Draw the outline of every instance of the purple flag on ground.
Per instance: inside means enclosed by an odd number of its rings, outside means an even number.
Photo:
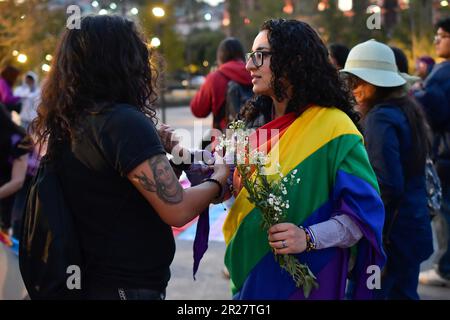
[[[194,240],[193,249],[193,256],[194,260],[193,267],[193,277],[195,281],[195,275],[198,269],[201,260],[208,247],[209,231],[209,206],[201,213],[198,219],[197,224],[196,235]],[[185,172],[192,186],[198,185],[206,178],[210,177],[213,171],[213,170],[206,165],[198,164],[192,164],[189,170],[186,170]]]
[[[209,208],[206,208],[200,215],[197,222],[197,226],[196,233],[193,246],[193,256],[194,260],[193,267],[193,276],[194,280],[196,280],[195,276],[199,266],[200,261],[208,248],[209,232],[210,228],[209,221]]]

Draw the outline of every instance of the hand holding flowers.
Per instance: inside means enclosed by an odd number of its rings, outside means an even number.
[[[242,186],[248,191],[248,200],[258,208],[261,213],[261,228],[269,233],[269,244],[279,265],[291,275],[297,287],[303,288],[304,297],[308,297],[312,289],[318,287],[315,277],[306,264],[301,264],[295,254],[305,251],[307,244],[305,232],[292,223],[286,223],[290,206],[287,189],[300,181],[297,175],[298,171],[295,169],[286,176],[283,175],[279,163],[275,173],[271,174],[266,170],[266,166],[269,162],[269,157],[257,149],[250,150],[249,139],[249,132],[245,130],[243,122],[234,122],[229,126],[233,133],[229,139],[224,136],[220,142],[219,149],[225,149],[228,155],[227,159],[232,154],[236,164],[236,168],[241,178]]]

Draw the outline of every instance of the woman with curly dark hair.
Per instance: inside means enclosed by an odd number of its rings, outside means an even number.
[[[249,202],[247,191],[239,187],[239,177],[235,177],[235,187],[239,192],[226,220],[223,229],[227,247],[225,261],[231,277],[233,294],[235,299],[306,299],[303,289],[309,284],[297,282],[272,257],[273,252],[280,255],[295,255],[301,263],[307,265],[316,278],[309,299],[344,299],[346,281],[351,261],[353,265],[352,272],[356,283],[353,298],[372,299],[372,292],[367,285],[368,267],[382,268],[385,258],[382,246],[381,234],[384,218],[384,211],[375,176],[368,160],[361,135],[356,126],[359,117],[353,110],[350,96],[333,65],[329,61],[327,49],[315,31],[306,22],[279,19],[266,21],[254,41],[252,51],[247,56],[247,68],[251,74],[255,97],[241,113],[248,127],[259,127],[261,123],[268,123],[256,130],[257,135],[265,130],[278,130],[278,134],[271,136],[269,156],[278,160],[282,177],[297,173],[300,179],[297,184],[287,190],[286,196],[289,201],[285,222],[274,225],[268,231],[261,229],[261,212]],[[350,247],[356,247],[355,254],[352,260]],[[261,141],[258,146],[262,152],[266,145]]]
[[[74,217],[75,230],[79,237],[83,260],[81,268],[82,289],[88,299],[163,299],[170,275],[169,266],[174,256],[175,246],[171,226],[182,226],[194,218],[219,196],[229,171],[225,165],[215,164],[212,178],[195,187],[183,190],[168,160],[155,127],[156,119],[152,104],[155,100],[154,71],[150,63],[150,55],[147,44],[133,22],[118,16],[88,16],[81,19],[81,29],[66,30],[61,39],[55,55],[54,64],[43,88],[42,101],[38,108],[38,118],[32,125],[40,144],[48,143],[48,151],[42,162],[64,170],[57,170],[67,204]]]

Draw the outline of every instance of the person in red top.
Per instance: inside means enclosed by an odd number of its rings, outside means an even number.
[[[213,115],[213,127],[222,130],[226,128],[227,124],[224,109],[228,85],[228,81],[232,80],[240,84],[248,86],[252,84],[250,74],[245,68],[245,64],[244,51],[242,45],[238,39],[230,37],[223,40],[219,45],[217,52],[217,57],[218,69],[208,74],[204,83],[194,97],[190,104],[192,113],[197,117],[203,118],[208,116],[212,111]]]

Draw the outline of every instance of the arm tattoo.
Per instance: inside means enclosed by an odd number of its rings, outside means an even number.
[[[154,182],[143,172],[139,175],[134,175],[144,189],[150,192],[156,192],[160,199],[169,204],[179,204],[183,199],[183,190],[166,156],[164,155],[158,155],[147,160],[154,177]]]
[[[137,178],[142,187],[146,190],[150,192],[156,192],[157,190],[155,185],[147,176],[144,172],[141,172],[141,175],[135,175],[135,178]]]

